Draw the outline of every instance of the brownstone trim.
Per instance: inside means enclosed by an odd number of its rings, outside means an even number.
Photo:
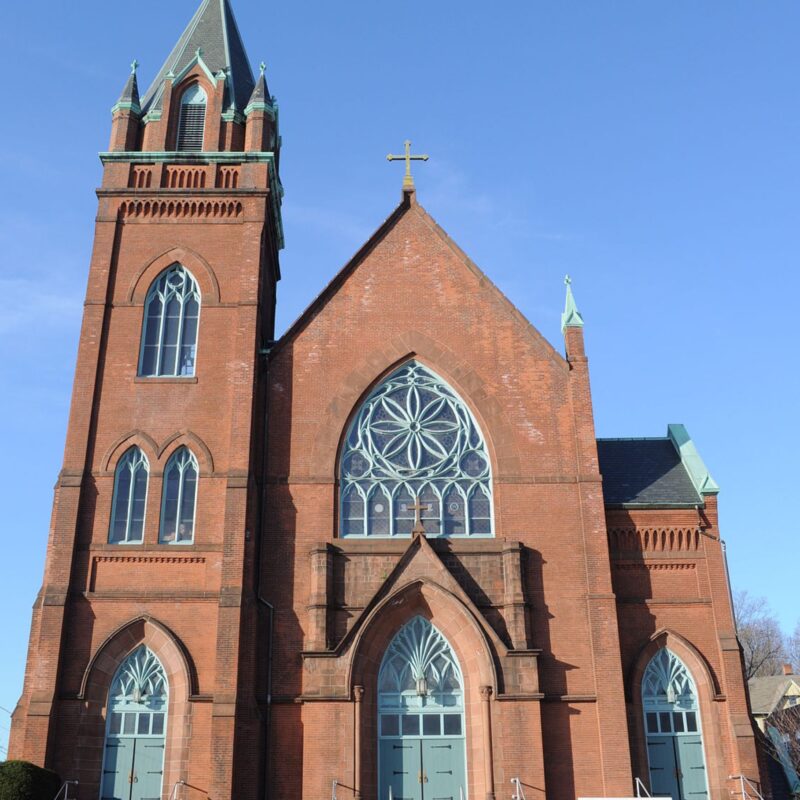
[[[108,449],[101,460],[100,471],[113,474],[116,468],[116,464],[124,453],[133,446],[138,446],[147,456],[151,466],[151,473],[153,465],[157,464],[159,460],[159,447],[153,438],[143,431],[137,429],[122,435]]]
[[[210,450],[203,440],[191,430],[183,429],[169,436],[158,449],[158,457],[163,466],[171,455],[181,446],[185,446],[195,454],[202,473],[209,475],[214,474],[214,461]]]
[[[193,250],[183,245],[179,245],[168,250],[153,259],[142,267],[134,277],[124,298],[127,303],[137,305],[143,305],[148,291],[154,280],[165,270],[175,263],[180,263],[189,270],[198,282],[201,293],[201,305],[217,305],[221,300],[219,282],[211,265],[201,256]]]
[[[164,625],[147,614],[126,623],[109,636],[94,653],[85,670],[78,699],[83,701],[78,728],[77,747],[82,756],[79,771],[80,784],[89,796],[99,791],[100,775],[103,757],[109,688],[117,670],[126,657],[142,644],[153,651],[159,659],[167,675],[169,696],[164,762],[163,786],[166,790],[187,774],[191,720],[191,700],[198,695],[196,671],[186,648],[176,635]]]

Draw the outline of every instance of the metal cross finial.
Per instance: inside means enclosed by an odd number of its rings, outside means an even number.
[[[260,66],[260,74],[263,76],[265,74],[266,66],[265,62],[263,61],[262,61],[259,66]]]
[[[134,59],[131,64],[131,73],[135,75],[139,64],[138,60]]]
[[[411,510],[415,512],[415,520],[414,527],[412,531],[412,535],[421,534],[425,534],[426,532],[421,517],[421,512],[429,510],[429,506],[421,504],[418,500],[414,505],[410,505],[406,506],[407,510]]]
[[[405,160],[406,164],[405,177],[404,175],[403,187],[413,189],[414,185],[413,178],[411,172],[411,160],[417,160],[426,161],[430,159],[427,154],[419,155],[411,155],[411,141],[406,139],[405,144],[405,155],[387,155],[387,161],[401,160]]]
[[[572,282],[572,281],[571,277],[567,274],[565,277],[564,281],[565,285],[570,286]]]

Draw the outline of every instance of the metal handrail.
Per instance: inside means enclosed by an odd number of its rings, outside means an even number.
[[[514,794],[512,796],[512,800],[526,800],[525,796],[520,779],[517,777],[511,779],[511,783],[515,788]]]
[[[643,797],[651,798],[652,796],[648,790],[639,777],[635,777],[635,785],[636,797],[639,798]],[[640,794],[644,791],[644,795]]]
[[[334,779],[332,783],[332,800],[337,800],[337,794],[338,780]]]
[[[63,800],[69,800],[69,786],[73,785],[75,786],[79,785],[79,780],[68,780],[63,783],[54,799],[55,800],[59,800],[63,792]]]
[[[169,797],[169,800],[175,800],[178,787],[187,785],[185,781],[181,779],[177,781],[173,786],[172,790]]]
[[[729,780],[738,780],[740,784],[742,800],[764,800],[764,799],[758,787],[744,775],[740,774],[741,775],[733,775],[729,776]],[[746,787],[750,787],[753,793],[752,795],[748,793]]]

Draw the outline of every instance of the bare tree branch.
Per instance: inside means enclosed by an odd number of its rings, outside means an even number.
[[[744,651],[745,671],[746,680],[755,677],[781,674],[782,666],[787,660],[787,646],[777,618],[764,597],[751,597],[746,590],[739,590],[734,595],[734,602],[738,637]]]

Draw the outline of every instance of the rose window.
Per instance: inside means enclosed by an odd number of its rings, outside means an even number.
[[[415,523],[416,506],[421,506],[421,520],[428,535],[439,536],[492,535],[491,472],[484,439],[470,411],[454,391],[440,378],[419,363],[411,361],[399,368],[374,389],[364,402],[349,428],[342,454],[340,474],[341,502],[341,532],[343,536],[409,536]]]

